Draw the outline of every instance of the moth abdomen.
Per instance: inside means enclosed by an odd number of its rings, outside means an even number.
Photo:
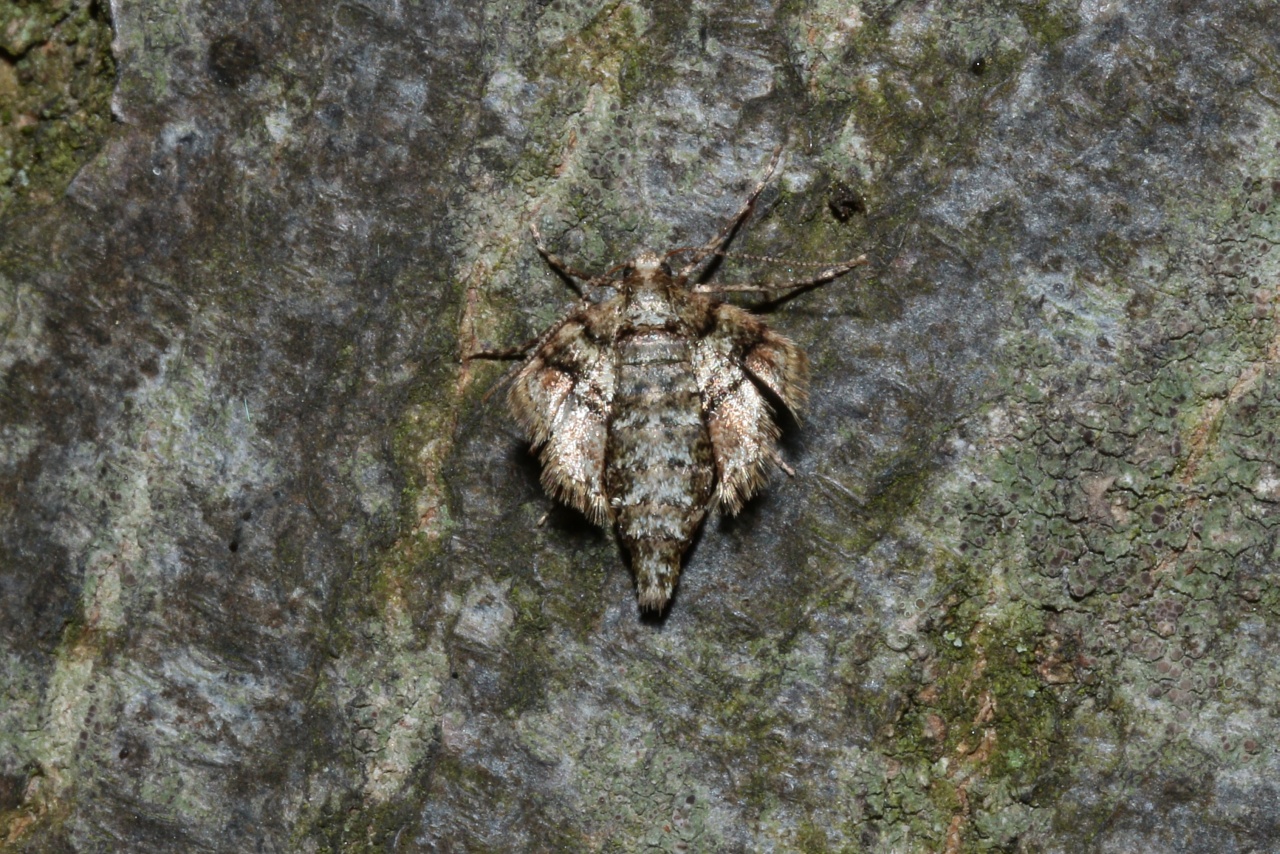
[[[630,550],[632,569],[636,578],[638,603],[641,609],[660,613],[665,607],[673,592],[680,573],[681,562],[687,543],[670,540],[650,540],[637,545]]]
[[[605,482],[614,505],[616,530],[632,560],[642,607],[661,610],[669,597],[680,572],[680,562],[708,508],[715,484],[714,452],[703,416],[700,392],[689,357],[688,342],[672,334],[654,330],[620,341],[614,419],[610,422]]]

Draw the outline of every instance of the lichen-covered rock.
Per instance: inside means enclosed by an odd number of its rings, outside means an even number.
[[[111,122],[108,108],[116,69],[110,50],[111,30],[104,5],[90,0],[47,0],[43,2],[8,2],[0,6],[0,216],[26,203],[49,204],[61,195],[77,169],[90,157]]]
[[[18,4],[0,14],[0,94],[21,93],[18,112],[0,113],[0,526],[0,847],[6,850],[1007,851],[1262,851],[1276,839],[1277,570],[1280,223],[1280,87],[1269,64],[1280,29],[1267,3],[1021,2],[974,3],[482,2],[291,4],[142,0],[112,5],[109,59],[103,6],[72,1]],[[572,297],[539,260],[527,228],[533,220],[571,265],[596,271],[649,246],[677,247],[715,233],[781,143],[786,164],[717,280],[786,279],[786,265],[748,256],[831,262],[869,252],[868,271],[776,307],[768,321],[811,356],[812,394],[803,429],[783,436],[798,476],[775,484],[733,519],[711,519],[688,554],[675,600],[662,621],[638,618],[617,543],[541,493],[536,465],[492,390],[503,370],[458,355],[522,342],[563,314]],[[54,164],[26,184],[3,170],[18,162]]]

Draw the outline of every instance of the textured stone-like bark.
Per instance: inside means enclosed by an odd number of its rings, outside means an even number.
[[[1280,359],[1275,310],[1280,260],[1280,33],[1270,2],[332,3],[141,0],[113,5],[114,123],[105,128],[101,43],[56,21],[79,21],[92,32],[101,10],[36,3],[5,12],[0,95],[78,80],[73,105],[0,115],[10,161],[48,165],[27,183],[6,175],[0,224],[0,838],[6,850],[1254,851],[1274,845]],[[576,267],[600,269],[641,249],[703,240],[731,215],[774,148],[786,142],[787,166],[737,247],[742,253],[834,262],[867,251],[872,263],[861,274],[778,306],[769,324],[809,353],[813,388],[803,430],[786,433],[797,478],[777,481],[733,520],[710,519],[688,561],[665,620],[640,619],[613,539],[543,496],[533,461],[497,396],[484,397],[502,368],[473,363],[461,351],[517,344],[558,319],[570,301],[527,237],[535,217],[545,237]],[[785,278],[775,265],[730,259],[720,280]]]

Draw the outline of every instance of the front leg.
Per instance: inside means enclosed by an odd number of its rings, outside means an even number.
[[[822,284],[840,276],[854,268],[868,263],[868,257],[864,254],[854,259],[831,266],[809,278],[781,283],[765,284],[699,284],[692,289],[697,293],[774,293],[797,290]]]
[[[679,272],[678,278],[689,278],[708,256],[721,254],[724,246],[730,241],[751,211],[756,201],[776,170],[782,151],[781,145],[774,152],[765,174],[739,210],[723,229],[707,243],[700,247],[686,247],[666,253],[666,257],[692,251],[691,259]]]

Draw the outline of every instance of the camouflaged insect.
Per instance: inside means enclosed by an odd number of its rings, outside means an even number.
[[[689,277],[705,260],[719,254],[745,218],[778,163],[776,152],[767,174],[728,226],[706,246],[657,255],[647,251],[595,278],[574,271],[545,249],[535,228],[539,251],[567,280],[585,279],[584,294],[607,286],[615,295],[572,312],[540,337],[509,387],[508,404],[539,454],[546,491],[602,526],[612,525],[630,556],[641,608],[661,612],[673,594],[683,556],[713,503],[733,515],[763,486],[768,461],[786,468],[776,454],[779,432],[768,394],[796,414],[807,398],[808,363],[803,351],[749,312],[704,295],[730,291],[774,292],[822,283],[865,261],[865,256],[830,267],[809,280],[776,285],[705,285]],[[692,261],[675,274],[666,258],[692,251]]]

